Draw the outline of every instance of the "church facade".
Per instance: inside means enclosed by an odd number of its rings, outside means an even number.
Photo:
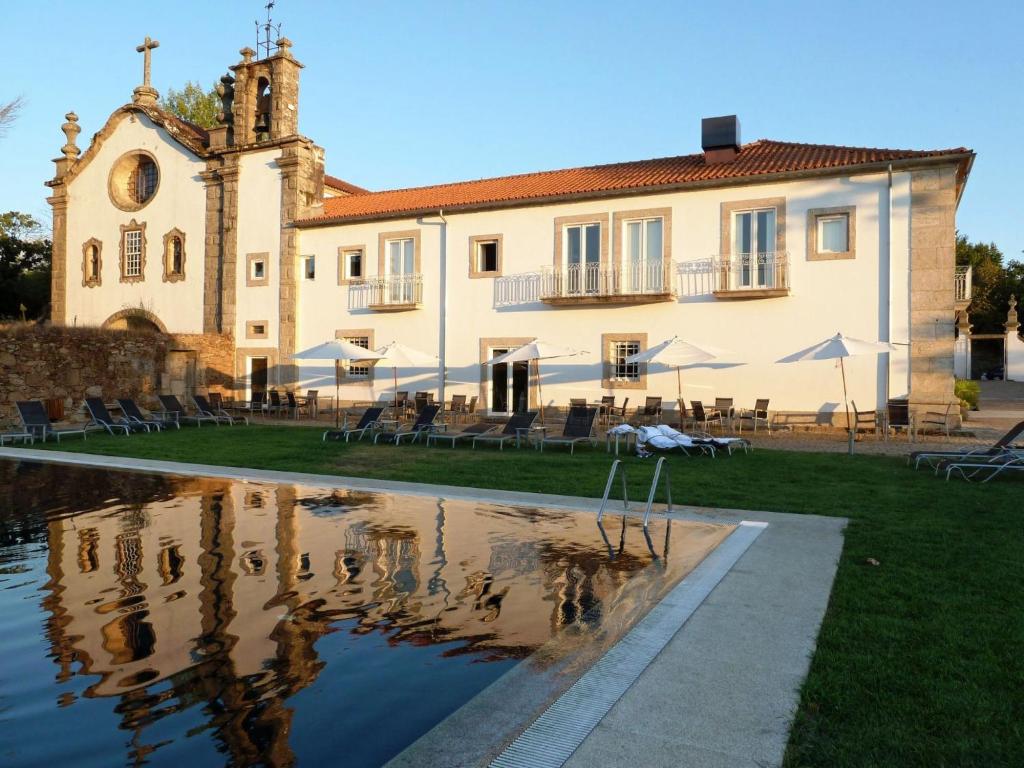
[[[820,363],[778,365],[775,360],[836,333],[896,344],[894,353],[846,361],[850,390],[861,409],[881,408],[889,397],[908,397],[915,407],[943,406],[953,401],[955,323],[969,302],[969,276],[955,270],[955,214],[975,155],[969,150],[891,150],[761,141],[743,144],[735,117],[703,120],[701,152],[674,157],[372,193],[324,173],[324,149],[298,132],[300,65],[285,38],[262,59],[249,47],[220,83],[223,108],[218,127],[205,131],[162,110],[149,80],[149,57],[156,44],[146,38],[144,81],[81,152],[77,116],[69,112],[49,198],[54,214],[53,322],[66,324],[154,328],[195,345],[200,373],[187,386],[216,386],[242,399],[262,388],[334,391],[334,364],[292,360],[293,353],[336,337],[374,348],[395,340],[438,357],[437,366],[399,371],[399,389],[477,396],[479,409],[498,415],[544,400],[549,406],[611,394],[637,405],[650,394],[676,401],[676,371],[625,362],[628,356],[674,336],[723,350],[717,361],[683,371],[686,401],[729,396],[741,407],[766,396],[775,412],[829,418],[841,409],[837,375]],[[483,365],[496,354],[536,338],[588,353],[543,364],[543,391],[534,368]],[[393,390],[391,374],[355,363],[344,367],[342,401],[377,400]],[[202,361],[202,348],[212,342],[231,351],[215,376]]]

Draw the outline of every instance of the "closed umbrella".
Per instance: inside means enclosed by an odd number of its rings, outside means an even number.
[[[830,338],[780,359],[778,363],[791,363],[816,360],[839,360],[843,387],[843,394],[849,437],[849,451],[853,453],[853,432],[850,425],[850,414],[844,363],[846,357],[896,351],[890,343],[865,341],[845,336],[841,332]]]
[[[378,353],[364,348],[350,342],[339,339],[335,339],[297,353],[293,354],[293,359],[308,360],[333,360],[335,364],[336,396],[335,402],[336,428],[339,424],[340,376],[340,364],[341,360],[354,361],[365,361],[376,360],[382,356]]]
[[[538,339],[534,340],[514,350],[486,361],[487,365],[530,361],[534,362],[538,388],[538,396],[540,404],[540,420],[543,425],[544,419],[543,401],[539,365],[539,360],[571,357],[586,354],[585,352],[555,345]]]
[[[656,363],[676,369],[677,377],[678,400],[682,402],[681,377],[680,370],[682,366],[706,362],[718,358],[727,353],[714,347],[702,344],[698,345],[675,336],[644,351],[625,358],[625,362],[630,364],[639,363]]]
[[[397,409],[397,368],[402,367],[424,367],[437,365],[438,358],[394,341],[376,350],[379,356],[375,362],[376,366],[382,366],[392,367],[393,371],[395,391],[394,401]]]

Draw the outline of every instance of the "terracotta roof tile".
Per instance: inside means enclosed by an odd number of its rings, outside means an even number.
[[[848,167],[884,162],[962,154],[965,161],[974,154],[967,148],[922,151],[818,145],[760,140],[743,146],[733,162],[706,164],[703,153],[691,155],[533,173],[429,186],[357,194],[325,200],[323,213],[299,222],[312,224],[359,219],[385,218],[445,209],[496,207],[514,202],[577,196],[619,191],[641,191],[645,189],[794,172]]]
[[[334,189],[348,193],[349,195],[366,194],[369,190],[350,183],[340,178],[325,173],[324,179],[325,185]]]

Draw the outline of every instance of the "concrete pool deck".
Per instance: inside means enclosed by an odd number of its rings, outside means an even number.
[[[685,507],[667,515],[673,519],[728,523],[747,521],[768,523],[758,536],[564,764],[573,768],[628,765],[632,768],[663,766],[780,766],[801,686],[807,673],[841,553],[846,519],[793,514]],[[597,499],[226,467],[0,447],[0,458],[261,482],[329,486],[485,502],[596,511]],[[482,762],[460,749],[468,738],[466,729],[450,727],[459,721],[460,709],[398,757],[419,765],[473,765]]]

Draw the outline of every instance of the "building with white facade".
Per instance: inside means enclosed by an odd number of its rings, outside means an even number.
[[[832,363],[778,364],[777,359],[836,333],[896,344],[898,352],[846,361],[850,394],[862,408],[881,407],[889,397],[908,397],[916,408],[954,402],[954,327],[969,298],[969,284],[955,270],[955,215],[975,154],[964,148],[921,151],[828,146],[764,140],[741,144],[738,119],[703,120],[700,152],[672,157],[373,193],[324,174],[324,150],[298,132],[300,67],[283,38],[274,53],[260,60],[248,47],[223,81],[221,126],[207,132],[163,112],[148,81],[136,89],[132,102],[116,110],[83,154],[76,146],[77,117],[63,125],[68,138],[51,183],[54,214],[54,322],[115,326],[141,324],[196,340],[198,371],[193,385],[203,386],[203,338],[228,339],[234,356],[222,386],[242,396],[262,387],[334,390],[333,364],[294,364],[292,353],[337,337],[376,348],[394,340],[438,356],[437,368],[399,370],[399,389],[477,396],[481,407],[496,415],[539,402],[538,374],[524,365],[486,367],[485,360],[535,338],[588,353],[542,366],[545,405],[612,394],[638,405],[649,394],[676,401],[676,372],[624,362],[627,356],[675,335],[726,351],[716,362],[683,370],[685,400],[731,397],[741,406],[765,396],[778,414],[816,414],[819,420],[843,409]],[[347,401],[375,400],[393,391],[391,372],[354,364],[345,369],[340,398]]]

